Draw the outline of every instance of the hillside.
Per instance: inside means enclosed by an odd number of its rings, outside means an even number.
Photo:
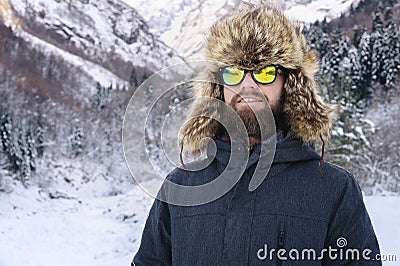
[[[219,18],[223,16],[230,10],[235,10],[241,4],[241,0],[225,0],[216,2],[209,0],[202,1],[194,0],[175,0],[167,2],[163,1],[152,1],[151,3],[143,0],[122,0],[138,10],[149,24],[150,31],[175,50],[186,59],[191,60],[202,59],[202,45],[208,28]],[[317,20],[321,20],[325,17],[334,18],[348,11],[352,3],[357,3],[357,0],[344,0],[337,4],[337,1],[323,0],[291,0],[287,1],[279,0],[273,0],[268,1],[282,8],[288,15],[305,23]],[[257,0],[251,0],[246,2],[255,3],[260,2]]]
[[[355,30],[363,28],[370,30],[372,30],[373,21],[371,18],[376,10],[381,10],[383,14],[383,18],[387,20],[390,16],[396,25],[400,25],[400,1],[396,0],[388,1],[384,5],[382,1],[376,0],[367,1],[365,0],[361,0],[358,4],[354,3],[350,6],[350,8],[348,12],[343,13],[329,21],[329,27],[332,31],[337,28],[341,28],[344,34],[345,34],[352,38]]]
[[[7,155],[0,158],[1,169],[0,190],[9,190],[12,185],[3,186],[22,180],[26,186],[32,176],[45,165],[52,165],[65,158],[78,158],[84,156],[85,160],[101,161],[106,158],[114,158],[104,163],[110,167],[117,162],[121,165],[121,169],[105,173],[119,176],[128,182],[129,171],[124,164],[121,145],[121,130],[124,111],[134,89],[158,69],[184,62],[176,52],[150,33],[148,25],[135,9],[117,0],[86,1],[0,0],[0,94],[2,100],[0,104],[0,121],[2,154]]]

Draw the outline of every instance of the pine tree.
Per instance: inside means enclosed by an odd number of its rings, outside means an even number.
[[[396,26],[394,22],[390,19],[387,26],[384,30],[383,39],[384,47],[383,52],[385,56],[385,60],[382,62],[381,73],[381,83],[384,84],[385,88],[388,89],[395,87],[395,82],[399,72],[400,68],[400,43],[399,45],[400,37],[400,31],[398,26]]]
[[[104,132],[105,134],[105,150],[107,154],[108,152],[108,154],[112,152],[113,148],[112,149],[112,145],[113,147],[112,142],[113,144],[112,139],[112,133],[110,129],[108,128],[106,128]]]
[[[353,45],[358,49],[359,47],[359,43],[360,45],[361,38],[364,32],[366,32],[366,28],[364,27],[359,28],[361,27],[358,27],[358,26],[353,29],[354,30],[353,41]]]
[[[11,115],[8,111],[4,111],[1,116],[0,119],[0,132],[1,144],[3,152],[5,153],[8,159],[9,163],[9,168],[14,171],[18,171],[17,156],[17,145],[15,140],[14,133],[13,120]]]
[[[319,26],[319,22],[317,21],[316,23],[309,25],[309,27],[303,29],[305,37],[307,41],[307,43],[310,48],[311,49],[315,49],[318,53],[320,59],[324,57],[327,53],[330,42],[330,39],[328,34],[323,32],[321,27]]]
[[[329,34],[332,32],[332,27],[330,23],[328,23],[326,17],[324,17],[323,21],[321,23],[321,27],[323,32]]]
[[[111,84],[107,87],[103,87],[98,81],[96,84],[96,93],[93,97],[91,101],[92,103],[92,107],[98,109],[103,109],[106,107],[109,95],[112,90],[112,84]]]
[[[34,134],[32,129],[30,125],[25,135],[26,143],[27,148],[26,149],[27,152],[26,157],[27,157],[29,162],[28,165],[31,171],[35,171],[36,169],[37,148],[37,144],[36,143]]]
[[[350,15],[354,15],[355,13],[355,9],[353,3],[351,3],[350,10]]]
[[[11,146],[12,140],[11,142],[12,134],[11,136],[12,130],[12,120],[11,116],[9,112],[5,111],[4,113],[2,112],[0,119],[0,137],[2,149],[6,154],[9,153]]]
[[[383,20],[383,15],[382,17],[383,11],[383,7],[381,2],[379,0],[379,5],[373,14],[372,29],[373,32],[377,32],[383,34],[384,25]]]
[[[370,97],[371,78],[372,74],[372,56],[371,37],[368,32],[364,32],[361,38],[359,47],[358,52],[360,59],[360,61],[361,73],[359,89],[361,93],[362,98],[366,99]]]
[[[379,82],[380,84],[384,84],[385,82],[385,77],[382,76],[382,72],[384,61],[386,60],[387,52],[387,44],[384,43],[384,39],[383,32],[381,34],[380,30],[372,33],[371,38],[372,42],[371,59],[372,65],[371,67],[372,81]]]
[[[17,173],[19,174],[22,184],[27,188],[28,184],[31,174],[31,166],[30,157],[25,135],[23,131],[22,124],[21,124],[18,129],[18,142],[16,155],[17,169]]]
[[[138,85],[138,81],[136,75],[135,67],[133,67],[133,68],[130,75],[129,81],[129,85],[132,86],[137,87]]]
[[[42,120],[42,116],[40,115],[39,114],[36,120],[36,129],[34,134],[36,137],[36,149],[38,157],[42,157],[44,153],[44,139],[45,141],[44,130]]]
[[[82,128],[80,126],[76,125],[77,126],[74,126],[69,137],[68,137],[70,144],[71,150],[73,157],[76,157],[80,155],[84,150],[84,136]]]
[[[146,107],[147,106],[151,104],[152,94],[153,96],[154,90],[152,84],[147,85],[149,86],[145,86],[144,97]]]
[[[357,11],[355,12],[358,12],[364,9],[366,5],[367,1],[368,0],[360,0],[355,10]]]
[[[93,99],[92,100],[92,106],[95,108],[99,108],[101,105],[101,101],[103,88],[99,82],[97,82],[96,85],[96,93]]]
[[[320,53],[320,58],[322,58],[327,54],[329,47],[331,41],[328,33],[322,32],[321,36],[320,34],[320,39],[318,43],[319,43],[318,50]]]
[[[362,96],[362,91],[361,86],[363,86],[362,80],[360,58],[358,52],[358,51],[354,46],[351,50],[350,48],[348,55],[350,63],[349,76],[351,84],[350,91],[350,96],[352,100],[353,103],[359,106],[361,105],[363,100]]]
[[[341,90],[344,88],[344,84],[346,81],[346,77],[348,74],[349,64],[349,60],[347,56],[348,52],[350,48],[350,42],[347,36],[343,35],[340,29],[337,29],[332,35],[332,39],[327,53],[325,55],[322,60],[323,63],[324,73],[329,79],[332,87],[335,88],[335,93],[342,94]]]

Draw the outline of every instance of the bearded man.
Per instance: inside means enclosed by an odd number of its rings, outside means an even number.
[[[209,165],[199,170],[176,169],[166,178],[178,184],[193,186],[210,182],[215,179],[226,169],[233,152],[246,154],[247,159],[239,179],[228,192],[209,202],[192,206],[180,206],[157,199],[152,206],[143,233],[140,247],[131,265],[345,265],[382,265],[374,257],[380,250],[359,186],[353,176],[346,170],[326,162],[314,149],[314,144],[320,140],[324,151],[337,107],[323,102],[317,93],[314,76],[318,66],[315,53],[307,48],[304,38],[297,23],[289,19],[278,9],[264,5],[248,5],[228,15],[214,24],[210,30],[205,47],[208,59],[219,64],[211,64],[203,70],[207,80],[194,86],[196,96],[188,122],[181,128],[181,144],[185,152],[197,154],[210,148],[205,139],[212,139],[216,147],[216,153]],[[202,96],[224,102],[234,109],[243,122],[248,135],[244,143],[246,149],[231,150],[231,146],[241,138],[228,130],[215,118],[219,109],[201,100]],[[265,131],[271,131],[271,124],[276,132],[275,152],[269,170],[255,188],[248,189],[262,154],[261,147],[267,139],[262,136]],[[259,122],[269,107],[272,111],[274,121]],[[174,195],[169,191],[162,191],[167,195]]]

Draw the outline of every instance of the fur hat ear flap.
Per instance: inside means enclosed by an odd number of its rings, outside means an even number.
[[[313,50],[305,53],[304,64],[300,69],[293,70],[289,70],[284,87],[286,95],[286,100],[284,104],[284,112],[286,113],[291,133],[295,136],[300,138],[306,143],[313,143],[317,141],[321,141],[327,143],[332,125],[336,115],[338,107],[334,105],[327,104],[318,96],[314,79],[314,73],[317,71],[316,56]]]
[[[188,121],[181,127],[180,132],[179,141],[183,152],[188,152],[193,155],[197,155],[201,153],[207,145],[207,138],[213,138],[220,128],[220,124],[215,119],[219,113],[218,107],[213,102],[208,100],[208,98],[223,100],[223,94],[219,84],[217,84],[211,81],[203,81],[193,85],[193,87],[196,94],[190,111]]]

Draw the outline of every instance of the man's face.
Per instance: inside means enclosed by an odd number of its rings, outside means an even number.
[[[281,97],[283,90],[284,78],[281,74],[277,74],[275,81],[269,84],[262,84],[258,83],[252,78],[250,73],[247,73],[244,79],[240,84],[233,86],[224,85],[224,94],[225,102],[229,104],[239,115],[243,121],[247,129],[249,135],[259,136],[260,134],[258,124],[254,113],[265,111],[268,103],[276,119],[277,119],[281,111]],[[262,95],[266,98],[267,102],[264,101]]]

